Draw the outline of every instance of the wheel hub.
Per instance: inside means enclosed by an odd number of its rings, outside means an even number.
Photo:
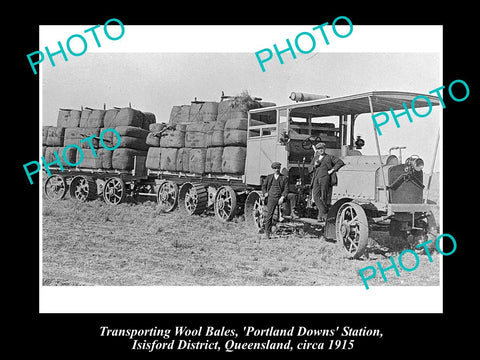
[[[217,206],[219,210],[223,210],[225,206],[225,204],[224,200],[220,198],[220,199],[217,200]]]
[[[343,222],[340,227],[340,231],[342,238],[348,237],[347,236],[350,232],[350,225],[348,223],[344,222]]]

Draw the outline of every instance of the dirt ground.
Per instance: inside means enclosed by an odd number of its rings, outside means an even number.
[[[163,213],[158,210],[155,202],[147,201],[138,203],[128,202],[113,207],[100,200],[83,203],[79,203],[69,198],[55,202],[44,198],[42,214],[43,239],[42,244],[42,285],[107,285],[111,286],[146,285],[211,285],[269,286],[273,285],[302,286],[363,286],[358,270],[370,265],[375,266],[379,260],[386,268],[390,263],[388,257],[393,256],[396,260],[399,252],[389,251],[384,253],[379,245],[388,241],[388,233],[370,232],[371,239],[366,256],[359,260],[350,260],[336,242],[321,239],[315,231],[298,234],[289,228],[280,230],[274,238],[267,239],[246,224],[242,217],[236,217],[233,222],[222,223],[211,214],[196,216],[186,216],[178,209],[171,213]],[[439,285],[440,255],[434,252],[431,263],[425,254],[419,254],[420,262],[418,268],[410,272],[400,269],[400,277],[395,276],[393,269],[387,272],[388,282],[384,282],[379,273],[375,279],[369,281],[369,286],[420,286]],[[413,267],[414,258],[409,255],[402,259],[406,267]]]

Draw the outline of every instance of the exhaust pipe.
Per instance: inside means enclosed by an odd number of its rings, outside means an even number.
[[[300,102],[312,100],[323,99],[329,98],[329,96],[325,95],[311,94],[300,92],[292,92],[289,98],[293,101]]]

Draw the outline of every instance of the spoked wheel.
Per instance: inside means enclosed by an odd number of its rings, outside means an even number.
[[[363,254],[368,242],[368,223],[366,215],[362,207],[354,202],[347,202],[341,206],[337,214],[336,223],[336,236],[337,240],[352,258],[358,258]]]
[[[251,226],[253,225],[257,230],[263,229],[264,225],[264,221],[263,206],[261,197],[259,192],[253,190],[247,197],[245,204],[245,219],[247,223]]]
[[[126,196],[126,187],[124,182],[121,178],[115,177],[107,180],[104,186],[103,191],[103,197],[106,203],[111,205],[115,205],[119,204],[125,200]]]
[[[95,199],[97,195],[97,187],[96,183],[92,178],[83,176],[76,176],[72,181],[70,185],[70,194],[72,198],[78,201],[83,202]]]
[[[237,197],[235,191],[229,186],[224,186],[219,188],[215,196],[214,207],[214,211],[218,219],[222,221],[230,221],[235,216],[237,209]]]
[[[203,185],[199,184],[185,183],[181,188],[179,194],[179,200],[183,205],[186,212],[190,215],[198,215],[204,212],[207,207],[208,203],[208,191]]]
[[[47,198],[51,200],[57,201],[63,199],[67,191],[67,185],[65,180],[63,176],[57,175],[51,175],[46,181],[44,185],[44,192]]]
[[[176,209],[178,202],[178,196],[179,190],[177,184],[171,181],[166,181],[161,184],[157,193],[157,202],[163,212],[170,212]]]

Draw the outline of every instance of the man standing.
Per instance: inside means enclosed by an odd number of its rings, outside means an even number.
[[[318,143],[316,146],[316,150],[313,159],[314,165],[314,169],[311,182],[312,196],[318,210],[318,220],[325,221],[331,200],[332,192],[332,187],[337,183],[332,183],[331,179],[331,175],[343,166],[345,165],[344,162],[335,156],[331,155],[325,153],[325,143]]]
[[[265,179],[262,185],[262,191],[263,195],[267,200],[267,209],[265,215],[264,221],[265,233],[268,238],[270,238],[270,233],[272,224],[272,220],[275,209],[277,205],[281,205],[286,197],[288,193],[288,178],[280,173],[281,165],[279,162],[273,162],[271,166],[274,170],[274,174],[269,174]]]

